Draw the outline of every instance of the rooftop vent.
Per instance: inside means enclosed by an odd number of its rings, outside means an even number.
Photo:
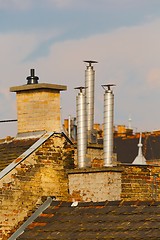
[[[30,71],[31,75],[26,78],[27,80],[27,84],[38,84],[38,82],[39,78],[36,76],[35,75],[35,69],[30,69]]]

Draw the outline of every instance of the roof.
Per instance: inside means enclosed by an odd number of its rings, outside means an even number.
[[[38,140],[37,138],[19,139],[14,138],[14,139],[7,141],[4,140],[4,141],[0,143],[0,171],[1,171],[5,168],[12,162],[17,158],[29,148]]]
[[[114,152],[117,153],[117,160],[123,163],[132,163],[136,157],[138,153],[138,146],[139,138],[134,137],[132,138],[127,137],[129,138],[116,137],[115,139],[114,137]],[[148,135],[150,136],[142,137],[142,144],[143,144],[142,148],[143,154],[146,159],[147,160],[151,160],[160,159],[160,135]]]
[[[138,149],[139,135],[137,136],[134,135],[125,137],[118,136],[120,137],[114,137],[114,147],[113,151],[117,154],[117,160],[122,163],[127,163],[131,164],[134,160],[136,157],[138,153]],[[149,133],[151,134],[142,135],[142,145],[143,143],[142,150],[143,154],[146,160],[155,160],[159,159],[160,161],[160,135],[153,134]],[[89,144],[89,148],[99,149],[103,149],[103,139],[101,139],[101,143],[99,144]]]
[[[2,142],[0,145],[0,167],[1,171],[0,172],[0,179],[1,179],[19,164],[28,156],[31,154],[41,145],[49,138],[53,135],[57,134],[62,136],[71,144],[73,144],[71,140],[62,132],[46,132],[41,136],[39,135],[35,138],[30,138],[16,139],[16,138],[8,142]]]
[[[91,202],[87,203],[78,203],[78,205],[74,207],[68,202],[53,201],[49,207],[44,212],[40,214],[38,218],[26,228],[23,234],[16,239],[21,240],[34,239],[38,240],[55,239],[77,240],[106,239],[135,239],[158,239],[160,235],[160,223],[159,219],[160,213],[160,202],[122,202],[118,201],[112,202],[105,202],[95,203]]]

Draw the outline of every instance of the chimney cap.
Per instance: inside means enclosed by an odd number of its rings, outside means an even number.
[[[73,88],[76,90],[80,90],[80,93],[82,93],[84,88],[85,90],[87,87],[80,86],[80,87]]]
[[[10,88],[10,92],[19,92],[24,91],[35,90],[44,89],[48,89],[59,92],[62,91],[63,91],[67,90],[67,86],[63,85],[52,84],[46,83],[40,83],[38,84],[28,84],[20,86],[15,86]]]
[[[91,60],[86,60],[82,62],[89,63],[89,66],[92,66],[93,63],[99,63],[97,61]]]
[[[114,84],[108,84],[104,85],[101,85],[104,90],[106,91],[110,91],[112,86],[117,86]]]
[[[35,69],[30,69],[30,71],[31,75],[26,78],[28,80],[27,83],[28,84],[38,84],[39,77],[35,76]]]

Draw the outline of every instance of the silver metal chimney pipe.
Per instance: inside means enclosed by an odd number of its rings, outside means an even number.
[[[69,115],[68,120],[68,137],[71,138],[71,115]]]
[[[77,141],[77,121],[75,116],[73,119],[73,132],[72,136],[75,141]]]
[[[98,63],[97,61],[93,61],[89,60],[91,61],[84,61],[84,62],[89,64],[86,69],[85,72],[85,89],[86,105],[87,123],[88,140],[90,141],[91,139],[91,131],[93,130],[94,120],[94,90],[95,76],[95,72],[92,65],[94,63]]]
[[[114,112],[114,95],[111,89],[111,86],[116,86],[113,84],[110,84],[106,85],[102,85],[105,91],[104,96],[104,135],[103,142],[104,160],[104,165],[105,167],[109,166],[113,166],[113,130]]]
[[[79,89],[80,91],[77,96],[76,99],[76,104],[77,122],[77,152],[78,166],[79,168],[83,168],[86,167],[86,162],[87,144],[87,137],[86,120],[86,108],[85,99],[85,95],[83,92],[84,87],[78,87],[74,89]]]

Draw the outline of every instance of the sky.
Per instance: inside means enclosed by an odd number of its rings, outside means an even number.
[[[52,0],[0,0],[0,120],[13,119],[17,119],[16,106],[16,98],[15,93],[10,93],[9,88],[13,86],[17,86],[26,84],[26,78],[30,73],[30,68],[35,68],[36,74],[39,78],[39,82],[67,85],[67,90],[61,94],[61,99],[62,119],[67,118],[70,114],[73,118],[76,114],[76,99],[77,91],[73,89],[78,86],[84,86],[85,78],[84,80],[86,65],[83,60],[95,60],[99,62],[93,66],[96,72],[95,87],[95,123],[103,123],[103,105],[104,91],[100,85],[105,84],[112,83],[116,85],[113,89],[115,98],[114,117],[114,121],[115,125],[128,125],[128,119],[132,118],[132,126],[135,131],[151,131],[160,129],[160,113],[159,109],[160,97],[160,0],[154,0]],[[0,138],[10,135],[14,136],[17,131],[16,123],[0,123]]]

